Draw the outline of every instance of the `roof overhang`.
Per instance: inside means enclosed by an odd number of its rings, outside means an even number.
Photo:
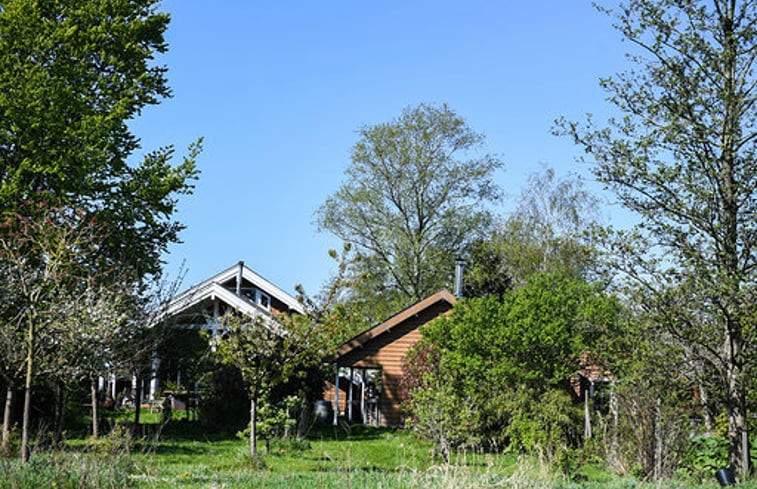
[[[342,357],[363,346],[370,341],[390,331],[395,327],[414,317],[429,308],[441,302],[445,302],[454,307],[456,300],[454,295],[446,290],[442,290],[410,306],[389,318],[383,322],[378,324],[349,340],[339,347],[334,355],[325,360],[337,363]]]
[[[282,302],[293,311],[301,314],[305,314],[305,310],[302,304],[294,297],[252,270],[241,262],[238,263],[179,294],[170,303],[181,302],[188,297],[192,297],[214,284],[218,285],[234,278],[238,276],[241,265],[242,273],[242,278],[252,283],[263,291]]]

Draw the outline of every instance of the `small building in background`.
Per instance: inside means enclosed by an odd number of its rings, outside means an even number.
[[[402,422],[400,383],[407,351],[421,339],[420,327],[449,312],[455,303],[455,296],[446,290],[442,290],[410,306],[381,323],[356,336],[339,347],[335,355],[328,360],[336,366],[335,383],[327,383],[323,399],[333,402],[336,407],[333,419],[336,423],[338,413],[343,413],[350,421],[379,426],[401,426]]]

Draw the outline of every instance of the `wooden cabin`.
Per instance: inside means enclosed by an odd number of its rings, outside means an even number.
[[[323,398],[332,401],[336,407],[333,420],[336,424],[337,414],[343,413],[350,421],[382,426],[401,426],[403,421],[400,403],[400,384],[407,351],[422,337],[419,328],[451,310],[456,298],[448,291],[442,290],[412,305],[381,323],[360,334],[343,344],[329,361],[337,367],[334,383],[328,383]]]

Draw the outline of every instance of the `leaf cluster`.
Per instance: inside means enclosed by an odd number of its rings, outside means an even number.
[[[360,139],[353,148],[350,165],[346,171],[346,182],[315,212],[319,229],[330,231],[345,241],[354,244],[358,253],[367,257],[373,267],[381,267],[372,277],[398,290],[405,302],[417,301],[446,285],[451,272],[450,265],[466,243],[487,226],[490,218],[483,204],[496,200],[500,194],[492,179],[494,171],[503,164],[493,155],[471,156],[483,143],[483,136],[473,131],[460,116],[445,105],[438,106],[422,104],[406,108],[399,117],[390,122],[361,128],[358,132]]]
[[[430,363],[408,367],[417,374],[409,393],[409,409],[424,428],[426,424],[422,417],[428,408],[418,404],[432,402],[427,391],[434,390],[436,396],[446,392],[453,397],[447,400],[465,410],[466,442],[502,448],[508,445],[526,449],[533,448],[535,440],[561,440],[566,443],[568,431],[574,442],[575,425],[567,422],[561,417],[552,419],[557,424],[524,424],[527,419],[539,419],[534,409],[557,409],[555,402],[569,410],[574,393],[568,380],[583,366],[587,353],[599,347],[602,337],[613,329],[618,313],[616,301],[585,281],[558,274],[536,274],[522,287],[509,292],[501,300],[494,296],[466,300],[457,304],[449,317],[437,320],[422,329],[423,338],[410,358],[416,362],[427,359]],[[530,436],[537,429],[541,430],[542,438]],[[559,432],[549,432],[551,426],[560,426]]]

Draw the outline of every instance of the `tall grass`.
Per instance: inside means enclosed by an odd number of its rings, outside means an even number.
[[[52,452],[50,453],[38,453],[26,464],[22,464],[17,460],[0,460],[0,489],[40,489],[45,488],[68,489],[115,489],[136,487],[136,482],[130,478],[131,464],[127,457],[111,458],[105,460],[88,453]]]

